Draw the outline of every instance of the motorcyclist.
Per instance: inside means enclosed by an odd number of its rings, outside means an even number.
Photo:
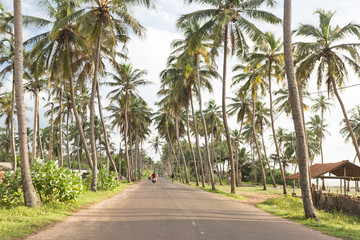
[[[157,175],[155,171],[154,171],[152,175],[151,176],[153,182],[154,184],[157,180]]]

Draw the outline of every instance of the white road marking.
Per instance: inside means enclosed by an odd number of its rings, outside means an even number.
[[[196,225],[195,221],[192,221],[193,226],[197,226]]]

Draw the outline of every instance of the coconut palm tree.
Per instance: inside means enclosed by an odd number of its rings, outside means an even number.
[[[305,36],[310,42],[297,42],[295,44],[300,62],[297,69],[297,78],[303,80],[308,80],[312,72],[316,69],[317,73],[317,84],[319,89],[325,79],[328,92],[335,95],[341,107],[357,156],[360,160],[360,153],[356,137],[352,130],[350,122],[347,115],[346,110],[337,88],[342,86],[347,78],[348,72],[347,66],[350,66],[359,77],[360,75],[360,65],[358,62],[360,58],[359,52],[360,48],[360,43],[349,43],[345,41],[345,38],[353,36],[360,37],[360,25],[351,22],[343,27],[338,26],[334,27],[330,25],[335,12],[322,10],[318,10],[314,13],[319,15],[319,26],[315,26],[310,24],[304,24],[295,30],[296,36]]]
[[[248,66],[238,65],[234,67],[234,71],[242,71],[233,77],[233,84],[237,84],[242,81],[246,81],[239,90],[242,92],[250,91],[252,99],[252,115],[246,116],[250,119],[249,122],[251,122],[252,136],[256,147],[261,169],[263,180],[263,189],[265,190],[267,189],[266,184],[266,179],[265,172],[262,159],[260,147],[258,141],[257,130],[255,124],[256,102],[259,94],[264,96],[265,89],[267,85],[263,77],[261,70],[260,65],[254,66],[251,62]]]
[[[296,147],[299,165],[300,175],[300,183],[301,187],[304,210],[306,218],[309,218],[318,220],[316,212],[314,208],[312,200],[310,187],[309,164],[308,148],[306,140],[306,135],[305,128],[303,120],[303,113],[301,107],[298,88],[296,79],[295,74],[292,47],[291,22],[291,0],[284,0],[283,36],[284,50],[285,70],[288,84],[291,106],[294,125],[295,130],[296,134]]]
[[[45,85],[47,81],[46,78],[47,77],[43,69],[40,69],[32,66],[29,70],[24,72],[24,79],[28,80],[25,84],[24,86],[26,90],[33,93],[34,99],[34,108],[33,129],[33,138],[32,157],[29,164],[33,164],[35,160],[36,156],[36,144],[37,140],[36,139],[38,131],[37,127],[39,119],[38,120],[39,108],[39,94]]]
[[[144,79],[144,78],[147,73],[145,70],[133,69],[133,66],[130,64],[118,64],[115,69],[115,74],[109,72],[109,74],[113,79],[114,81],[105,83],[109,86],[116,88],[109,92],[107,97],[111,97],[111,102],[115,101],[115,100],[119,99],[122,94],[124,95],[125,105],[123,110],[124,114],[124,133],[125,155],[125,159],[128,164],[128,171],[130,170],[129,165],[130,161],[128,153],[128,128],[129,124],[128,119],[128,114],[129,98],[132,97],[138,96],[138,87],[143,86],[150,83],[150,82]]]
[[[329,110],[330,110],[330,107],[334,105],[325,99],[327,98],[323,95],[318,96],[320,97],[314,99],[314,105],[310,108],[314,111],[320,111],[321,113],[321,120],[320,118],[321,126],[320,133],[322,134],[323,132],[322,127],[323,129],[324,113]],[[322,144],[323,136],[319,136],[320,143],[321,157],[321,162],[323,165],[323,155]],[[323,190],[325,190],[324,188]]]
[[[270,126],[270,122],[268,118],[270,114],[270,109],[265,106],[265,103],[261,102],[260,98],[256,103],[256,117],[255,122],[256,128],[260,129],[258,130],[261,136],[262,143],[264,155],[269,171],[272,182],[274,187],[276,187],[275,179],[274,178],[272,169],[271,169],[269,160],[267,155],[265,142],[264,138],[265,126]],[[279,148],[280,153],[281,153],[280,149],[280,145]]]
[[[287,194],[285,176],[281,161],[280,153],[277,139],[276,139],[274,119],[273,112],[272,87],[272,82],[274,78],[279,82],[282,78],[283,53],[281,52],[282,46],[280,39],[277,39],[273,33],[269,32],[264,34],[263,39],[256,44],[254,53],[251,53],[248,57],[253,67],[258,66],[259,69],[261,69],[263,75],[267,78],[268,84],[269,101],[270,109],[271,124],[273,135],[275,147],[278,158],[281,175],[281,179],[283,184],[283,194]]]
[[[93,2],[94,6],[90,6],[90,10],[83,9],[84,13],[80,20],[80,24],[86,33],[87,32],[90,36],[90,44],[94,43],[97,46],[91,51],[94,51],[94,56],[93,61],[94,65],[92,87],[90,105],[90,139],[94,164],[95,166],[97,162],[94,128],[95,108],[95,97],[98,86],[98,76],[100,63],[100,59],[102,54],[103,39],[107,32],[110,34],[106,37],[111,40],[108,43],[109,49],[115,49],[118,43],[119,38],[118,33],[126,32],[126,28],[131,29],[134,33],[140,36],[144,33],[144,29],[134,17],[128,9],[131,5],[138,4],[144,5],[149,8],[152,4],[152,0],[139,0],[135,1],[131,0],[120,0],[116,1],[100,0],[94,0]],[[96,174],[94,174],[92,186],[92,190],[96,192],[97,179]]]
[[[187,81],[188,79],[189,98],[192,98],[192,89],[193,87],[198,97],[199,107],[202,123],[202,127],[204,132],[206,157],[206,161],[210,169],[211,163],[208,140],[208,134],[205,120],[202,109],[202,95],[201,87],[207,84],[210,91],[211,87],[211,84],[204,82],[203,76],[202,72],[204,70],[201,65],[202,61],[206,63],[210,67],[216,68],[213,63],[213,57],[217,52],[216,50],[210,51],[211,44],[209,42],[209,38],[200,39],[197,43],[190,46],[191,42],[190,41],[192,37],[201,27],[199,22],[192,22],[191,24],[182,26],[178,24],[178,28],[184,31],[185,35],[185,39],[176,40],[172,43],[172,47],[175,48],[173,54],[177,54],[177,68],[184,68]],[[212,187],[215,191],[215,184],[213,172],[209,171]],[[216,72],[210,69],[209,73],[216,77],[218,77]],[[200,151],[200,147],[197,139],[197,145],[199,158],[201,158]]]
[[[357,140],[357,143],[360,144],[360,106],[356,105],[350,112],[351,115],[350,116],[349,121],[351,125],[353,131]],[[345,141],[349,141],[351,137],[351,136],[348,130],[347,125],[344,119],[341,121],[341,125],[345,126],[340,130],[341,135],[345,137]],[[357,156],[355,156],[354,161],[355,162]]]
[[[34,188],[31,177],[28,156],[28,147],[26,126],[25,105],[24,101],[23,84],[23,48],[22,27],[21,0],[14,0],[14,67],[14,75],[16,98],[16,102],[18,125],[19,143],[21,170],[22,181],[23,191],[25,206],[30,207],[37,207],[41,205],[41,204]]]
[[[223,81],[222,98],[223,120],[229,153],[230,164],[232,169],[231,174],[231,193],[235,193],[235,169],[233,155],[230,132],[227,121],[226,106],[226,75],[228,48],[228,44],[229,36],[233,55],[236,47],[238,49],[237,56],[242,56],[246,51],[247,47],[245,38],[245,34],[249,35],[250,38],[255,41],[259,40],[262,36],[261,32],[251,23],[245,18],[245,16],[253,19],[262,20],[272,23],[279,23],[282,21],[271,13],[258,9],[265,3],[269,6],[273,5],[275,1],[251,0],[245,2],[239,1],[235,1],[219,0],[215,1],[203,0],[186,0],[187,3],[198,2],[214,8],[212,8],[198,11],[184,15],[179,19],[177,25],[180,26],[185,26],[197,21],[205,21],[205,24],[190,38],[190,47],[194,47],[200,40],[211,36],[214,42],[214,47],[219,47],[222,42],[224,46],[223,72],[222,81]]]
[[[30,59],[34,59],[34,64],[45,67],[50,69],[50,81],[54,83],[53,92],[59,97],[60,109],[60,114],[62,111],[62,107],[61,103],[62,95],[68,80],[68,87],[70,91],[73,111],[77,124],[79,128],[80,138],[85,151],[86,157],[89,165],[92,169],[93,164],[84,131],[82,128],[83,125],[80,119],[75,98],[75,94],[74,73],[79,72],[89,72],[89,68],[85,61],[88,54],[86,47],[85,38],[79,33],[78,28],[72,16],[79,11],[80,6],[78,2],[71,1],[61,2],[54,2],[42,1],[42,5],[51,21],[42,19],[37,19],[38,26],[42,27],[46,26],[51,27],[50,31],[44,33],[29,39],[24,43],[27,45],[34,45],[28,57]],[[62,146],[59,150],[60,156],[60,163],[62,160]],[[59,132],[60,142],[62,142],[62,131]],[[60,127],[62,124],[62,115],[60,115]],[[53,2],[57,6],[52,6]]]

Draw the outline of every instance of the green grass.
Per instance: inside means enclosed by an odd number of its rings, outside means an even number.
[[[71,203],[52,203],[44,205],[39,208],[29,208],[22,206],[18,206],[10,208],[7,208],[0,206],[0,235],[2,240],[7,240],[25,237],[30,234],[36,232],[40,229],[55,223],[62,221],[72,214],[73,212],[82,208],[109,198],[115,195],[132,184],[126,183],[122,183],[119,187],[114,190],[93,192],[89,191],[86,191],[77,202]]]
[[[321,222],[317,222],[309,219],[305,219],[303,207],[302,200],[299,198],[289,196],[285,196],[280,198],[273,198],[268,200],[256,206],[272,214],[297,222],[324,233],[332,236],[341,238],[343,239],[356,240],[360,239],[360,217],[347,214],[340,212],[330,212],[322,210],[316,209]]]
[[[228,198],[242,200],[246,199],[246,197],[238,194],[232,194],[230,190],[230,187],[225,185],[220,186],[216,186],[216,190],[212,190],[211,186],[209,185],[205,185],[205,188],[201,187],[197,187],[195,183],[196,182],[190,182],[190,184],[189,185],[194,187],[199,188],[206,191],[222,195]]]

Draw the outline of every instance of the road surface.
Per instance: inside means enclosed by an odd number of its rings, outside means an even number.
[[[158,183],[154,184],[147,180],[131,186],[114,197],[80,211],[76,213],[63,222],[59,223],[48,229],[31,236],[27,239],[36,240],[62,239],[67,240],[84,240],[95,239],[108,240],[112,239],[127,240],[206,240],[229,240],[233,239],[240,240],[326,240],[333,240],[337,239],[323,234],[296,223],[291,222],[269,214],[253,206],[232,200],[188,186],[163,179],[159,179]]]

